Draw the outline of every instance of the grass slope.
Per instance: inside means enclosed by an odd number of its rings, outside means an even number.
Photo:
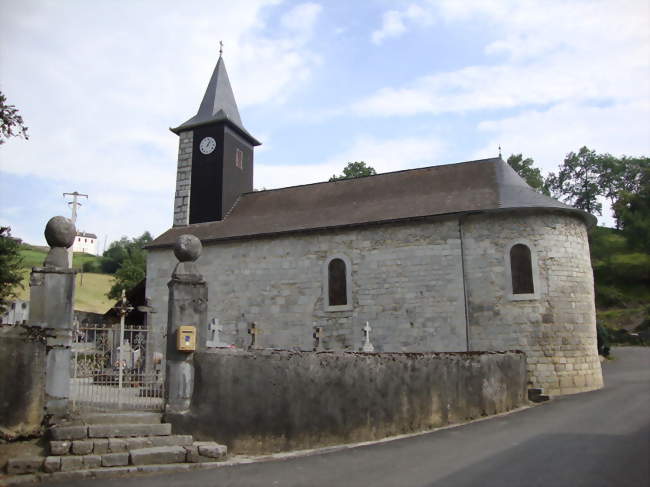
[[[615,332],[630,332],[639,331],[649,323],[650,307],[650,254],[631,250],[622,232],[611,228],[597,227],[590,231],[590,243],[592,266],[594,270],[594,276],[596,296],[597,318],[598,323]]]
[[[85,311],[100,313],[105,313],[114,303],[105,296],[112,284],[113,276],[108,274],[84,273],[78,272],[76,278],[75,309]],[[32,267],[38,267],[42,265],[48,251],[47,247],[25,246],[21,248],[20,253],[23,260],[23,289],[18,290],[18,299],[29,300],[29,277]],[[85,262],[99,260],[99,257],[81,253],[75,253],[73,257],[73,267],[80,270]]]

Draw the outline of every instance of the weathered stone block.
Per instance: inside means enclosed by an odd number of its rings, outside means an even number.
[[[171,435],[171,424],[118,424],[116,425],[90,425],[88,428],[88,436],[94,438],[130,437],[143,436]]]
[[[88,437],[88,426],[68,426],[66,427],[55,427],[50,430],[50,438],[53,440],[75,440],[84,439]]]
[[[129,461],[129,453],[125,452],[119,453],[111,453],[105,454],[101,456],[101,465],[105,467],[122,466],[128,465]]]
[[[164,447],[155,447],[133,450],[130,452],[131,458],[131,463],[134,465],[157,464],[180,463],[185,462],[186,454],[185,448],[181,446],[166,446]]]
[[[43,464],[44,460],[42,457],[25,457],[21,458],[12,458],[7,461],[6,470],[9,475],[24,474],[32,473],[36,472],[40,470]]]
[[[87,455],[83,457],[83,464],[85,468],[96,468],[101,467],[102,462],[101,459],[102,457],[99,455]]]
[[[193,437],[190,435],[172,435],[168,436],[149,437],[150,444],[149,446],[185,446],[193,444]]]
[[[85,455],[89,454],[93,452],[93,440],[76,440],[72,442],[72,450],[71,450],[74,455]]]
[[[57,472],[61,470],[61,457],[57,456],[49,456],[44,459],[43,465],[43,470],[48,473]]]
[[[130,451],[131,450],[144,448],[152,446],[151,442],[149,438],[141,437],[136,437],[134,438],[128,438],[124,441],[126,441],[126,449]],[[166,438],[165,436],[161,438]]]
[[[117,453],[127,451],[127,444],[125,439],[117,438],[108,438],[108,451],[111,453]]]
[[[59,441],[52,440],[49,444],[50,446],[50,452],[54,455],[65,455],[69,453],[71,448],[72,442],[67,440]]]
[[[202,456],[218,459],[226,458],[227,452],[227,446],[218,444],[213,442],[195,442],[195,444],[198,448],[198,453]]]
[[[186,462],[191,463],[195,463],[214,462],[218,461],[218,459],[205,456],[201,456],[198,450],[198,446],[192,445],[190,446],[185,446],[186,454]]]
[[[62,456],[61,459],[61,471],[63,472],[77,470],[83,468],[83,457],[79,456]]]
[[[96,454],[101,454],[108,453],[109,451],[109,443],[108,439],[100,438],[93,440],[93,453]]]

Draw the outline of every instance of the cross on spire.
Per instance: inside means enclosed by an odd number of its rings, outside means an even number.
[[[223,41],[220,40],[219,42],[220,46],[219,51],[219,58],[221,58],[223,53]]]

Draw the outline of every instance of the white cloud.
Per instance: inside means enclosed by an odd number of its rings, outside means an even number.
[[[650,32],[647,25],[649,15],[647,3],[629,0],[618,2],[615,7],[608,1],[498,1],[476,0],[461,2],[449,1],[423,2],[420,7],[431,15],[462,28],[462,21],[478,22],[487,20],[494,30],[495,38],[486,45],[487,63],[424,76],[402,87],[386,87],[358,102],[351,108],[358,114],[373,116],[413,115],[424,113],[433,114],[474,110],[490,110],[557,103],[569,100],[594,100],[611,99],[627,101],[647,98],[650,94],[648,83],[650,76]],[[406,15],[392,11],[398,21],[393,30],[375,32],[380,40],[388,36],[389,32],[404,33]]]
[[[650,140],[646,124],[629,124],[630,120],[641,119],[650,113],[650,100],[644,102],[598,107],[593,107],[572,103],[564,103],[547,110],[528,110],[517,115],[497,120],[487,120],[479,123],[479,129],[489,135],[489,141],[473,155],[477,157],[487,157],[494,154],[494,147],[501,145],[504,150],[504,156],[514,153],[521,153],[534,159],[536,163],[544,172],[555,171],[569,151],[578,151],[581,146],[585,145],[598,152],[608,152],[618,156],[625,154],[630,155],[650,154]]]
[[[370,136],[358,136],[348,148],[328,158],[324,161],[313,165],[297,165],[273,166],[257,163],[255,170],[255,187],[268,189],[326,181],[333,175],[341,174],[343,169],[348,162],[363,161],[380,173],[437,164],[444,149],[444,143],[434,135],[427,137],[408,137],[389,139],[381,139]]]
[[[387,38],[398,37],[407,31],[407,24],[412,24],[422,26],[426,26],[431,24],[433,20],[433,16],[429,10],[417,4],[411,4],[402,10],[390,10],[384,13],[382,17],[382,24],[381,28],[372,32],[371,39],[373,43],[379,45]]]
[[[284,15],[281,20],[281,24],[288,30],[301,35],[309,37],[314,29],[317,19],[322,10],[322,6],[315,3],[304,3],[296,6],[285,14]]]

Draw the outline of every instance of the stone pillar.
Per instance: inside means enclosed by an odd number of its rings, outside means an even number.
[[[30,305],[29,326],[43,328],[46,332],[46,342],[47,348],[45,378],[45,413],[51,416],[63,416],[67,414],[70,391],[71,352],[75,285],[75,271],[69,267],[67,249],[72,246],[77,231],[71,220],[61,216],[56,216],[49,220],[45,229],[45,238],[51,248],[42,267],[33,267],[30,278]]]
[[[195,262],[201,253],[202,247],[199,239],[191,235],[181,235],[175,244],[174,252],[179,261],[172,274],[172,279],[168,282],[169,292],[169,304],[167,334],[166,363],[166,413],[183,413],[189,409],[194,385],[194,353],[190,352],[177,350],[177,333],[180,326],[189,325],[196,327],[196,350],[204,350],[207,337],[207,302],[208,292],[207,285],[197,268]]]

